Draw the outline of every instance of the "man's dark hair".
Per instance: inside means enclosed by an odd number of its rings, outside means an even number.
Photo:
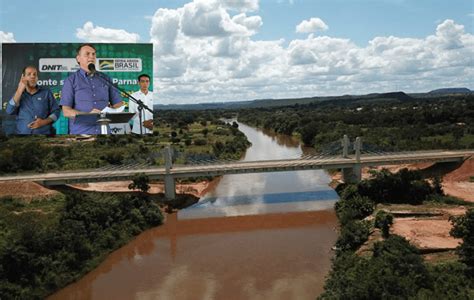
[[[147,79],[151,80],[149,75],[145,74],[142,74],[138,76],[138,80],[139,82],[141,78],[144,77],[149,78]]]
[[[31,68],[35,69],[38,73],[38,68],[34,65],[28,65],[24,67],[22,71],[22,74],[25,75],[26,69]]]
[[[80,52],[83,47],[88,46],[94,49],[95,50],[96,50],[95,46],[93,44],[87,43],[83,43],[85,44],[81,44],[76,50],[76,55],[79,55]]]

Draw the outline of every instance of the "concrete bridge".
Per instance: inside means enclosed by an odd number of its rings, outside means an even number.
[[[355,143],[355,155],[348,155],[348,139],[344,136],[343,143],[343,151],[342,156],[331,156],[305,157],[298,159],[292,159],[222,163],[216,163],[204,165],[173,165],[171,150],[168,146],[165,150],[165,167],[147,167],[119,170],[83,170],[63,172],[55,172],[39,174],[28,174],[4,176],[0,176],[0,182],[11,181],[33,181],[45,185],[59,185],[76,183],[132,180],[137,174],[142,173],[152,179],[160,179],[165,181],[165,196],[169,199],[175,199],[176,193],[175,179],[180,178],[207,176],[217,176],[229,174],[237,174],[303,170],[330,169],[342,169],[344,182],[357,182],[361,180],[361,167],[368,166],[388,165],[427,162],[456,162],[465,160],[474,155],[474,150],[444,151],[419,151],[396,153],[389,153],[380,155],[368,154],[361,154],[361,145],[359,137]]]

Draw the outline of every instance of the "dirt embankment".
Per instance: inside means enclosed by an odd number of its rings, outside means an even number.
[[[112,182],[87,183],[81,184],[73,184],[69,185],[70,187],[86,191],[105,192],[129,192],[131,191],[128,187],[131,181],[116,181]],[[176,190],[177,194],[188,194],[192,195],[196,197],[201,197],[205,194],[208,189],[210,185],[210,181],[203,181],[195,183],[176,184]],[[150,188],[148,192],[150,194],[159,194],[164,193],[164,183],[150,183]]]
[[[32,199],[42,199],[51,197],[59,194],[59,192],[45,187],[41,185],[34,182],[24,181],[14,181],[10,182],[0,182],[0,197],[10,197],[19,198],[29,203]]]
[[[42,199],[51,197],[58,194],[59,192],[36,183],[27,181],[12,181],[10,182],[0,182],[0,197],[9,197],[9,196],[29,202],[33,199]],[[71,188],[87,191],[102,192],[132,192],[128,187],[131,181],[115,181],[113,182],[105,182],[93,183],[75,184],[67,185]],[[203,181],[195,183],[176,184],[176,190],[177,194],[191,195],[195,197],[200,198],[210,189],[218,183],[219,178],[212,181]],[[164,183],[150,183],[150,189],[147,193],[156,195],[164,193]]]
[[[470,158],[472,159],[467,160],[458,168],[451,172],[446,174],[443,178],[443,189],[446,194],[454,196],[463,199],[467,201],[474,202],[474,182],[470,182],[470,178],[474,175],[474,158]]]

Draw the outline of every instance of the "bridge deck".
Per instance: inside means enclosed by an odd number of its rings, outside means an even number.
[[[357,165],[364,166],[370,166],[400,164],[422,162],[450,162],[464,160],[474,155],[474,150],[467,150],[465,151],[431,151],[400,153],[396,153],[385,155],[361,155],[359,163],[353,156],[346,158],[331,156],[320,158],[315,158],[259,161],[239,162],[219,164],[197,165],[175,165],[167,172],[164,167],[154,167],[146,168],[140,167],[132,169],[116,170],[85,170],[65,172],[55,172],[40,174],[16,175],[0,176],[0,182],[11,181],[34,181],[49,185],[57,185],[69,183],[108,181],[130,180],[138,173],[144,173],[151,179],[163,179],[166,175],[176,178],[180,178],[206,176],[215,176],[229,174],[256,173],[265,172],[290,171],[318,169],[328,169],[351,168]]]

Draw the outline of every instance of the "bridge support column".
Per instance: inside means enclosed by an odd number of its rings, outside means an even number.
[[[362,169],[360,164],[356,164],[351,168],[346,168],[342,169],[343,180],[345,183],[352,184],[354,183],[355,184],[361,181]]]
[[[165,198],[168,200],[174,200],[176,197],[176,186],[174,178],[170,175],[165,175],[164,182],[165,194]]]
[[[344,135],[342,141],[343,152],[342,157],[344,158],[348,158],[349,139],[347,135]]]
[[[355,159],[356,163],[350,168],[346,168],[342,169],[343,181],[346,183],[357,183],[361,181],[362,175],[362,167],[360,163],[360,159],[362,146],[362,142],[360,137],[357,137],[354,143],[355,157]],[[347,147],[348,143],[348,139],[346,135],[344,135],[343,144],[343,148]],[[343,149],[343,155],[347,153],[347,149]]]
[[[170,175],[170,171],[172,168],[172,150],[168,144],[164,150],[165,166],[166,176],[165,174],[164,180],[165,194],[165,198],[168,200],[174,200],[176,197],[176,188],[175,181],[172,175]]]
[[[362,146],[362,142],[360,137],[356,137],[355,143],[354,144],[354,148],[356,157],[355,157],[357,162],[360,162],[360,158]]]

